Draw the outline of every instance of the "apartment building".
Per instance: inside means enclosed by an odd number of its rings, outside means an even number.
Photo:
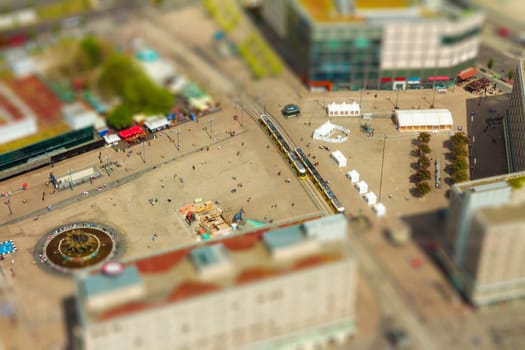
[[[346,243],[347,222],[343,215],[335,215],[292,226],[270,230],[265,229],[189,246],[146,257],[123,262],[120,273],[109,275],[99,270],[76,278],[80,326],[76,334],[78,348],[87,349],[305,349],[330,340],[343,339],[355,332],[355,306],[357,275],[357,262]]]
[[[454,284],[477,306],[524,296],[525,292],[525,231],[525,171],[511,174],[464,182],[453,185],[451,193],[448,220],[442,249],[438,255],[447,270]]]

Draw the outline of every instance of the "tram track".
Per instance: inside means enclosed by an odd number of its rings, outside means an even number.
[[[320,213],[325,216],[333,213],[333,209],[329,206],[324,197],[320,194],[312,180],[308,176],[304,179],[298,179],[300,184]],[[244,106],[246,112],[256,123],[262,130],[266,132],[259,122],[260,115],[265,114],[271,117],[274,124],[278,127],[279,131],[292,150],[296,148],[291,137],[277,120],[276,118],[266,111],[259,105],[253,102],[252,102]],[[279,152],[284,161],[288,162],[283,152]],[[271,143],[275,145],[275,141]]]

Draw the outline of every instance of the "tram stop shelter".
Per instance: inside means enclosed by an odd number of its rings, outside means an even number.
[[[386,208],[383,203],[378,203],[373,205],[373,210],[379,218],[386,215]]]
[[[398,130],[401,132],[414,132],[429,131],[436,132],[449,131],[453,130],[453,120],[451,112],[447,109],[429,109],[425,110],[395,110],[395,118]]]
[[[346,175],[349,180],[350,178],[351,183],[354,184],[358,182],[360,177],[360,174],[354,169],[350,171],[346,173]]]
[[[345,167],[347,164],[347,160],[346,158],[341,151],[337,150],[331,153],[331,157],[335,160],[339,168],[340,167]]]
[[[377,200],[377,197],[375,193],[373,192],[369,192],[364,195],[364,198],[369,206],[376,204]]]
[[[363,180],[356,183],[355,187],[359,192],[359,194],[364,194],[368,192],[368,184],[364,181]]]

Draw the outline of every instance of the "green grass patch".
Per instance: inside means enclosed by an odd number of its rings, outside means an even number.
[[[65,124],[59,124],[53,127],[44,129],[40,131],[35,134],[0,145],[0,153],[4,153],[7,152],[30,145],[35,143],[52,137],[66,132],[72,130]]]
[[[90,4],[89,0],[62,0],[54,3],[43,5],[38,7],[36,11],[39,19],[44,20],[56,19],[62,17],[66,17],[90,9]]]

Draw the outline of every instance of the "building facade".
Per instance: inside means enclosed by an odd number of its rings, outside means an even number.
[[[451,191],[449,211],[443,246],[438,255],[456,287],[462,291],[468,299],[476,305],[483,305],[525,295],[525,270],[522,263],[525,256],[525,172],[511,174],[464,182],[454,185]]]
[[[292,62],[304,80],[312,88],[323,86],[329,89],[397,89],[443,87],[454,83],[455,78],[460,71],[473,65],[478,52],[481,28],[484,18],[481,12],[468,8],[462,8],[440,1],[429,2],[424,6],[415,1],[402,1],[385,9],[385,1],[333,0],[289,0],[285,1],[267,0],[263,3],[262,16],[284,42],[291,56],[298,58]]]
[[[124,263],[125,268],[119,276],[107,276],[100,272],[77,278],[77,296],[81,326],[77,333],[80,349],[278,349],[282,348],[295,349],[309,347],[333,339],[343,339],[355,331],[355,305],[357,274],[357,262],[346,245],[347,223],[342,214],[270,231],[266,229],[196,245]]]
[[[524,78],[525,66],[522,60],[516,69],[513,86],[508,109],[504,121],[504,131],[508,168],[509,172],[525,171],[525,91]]]

